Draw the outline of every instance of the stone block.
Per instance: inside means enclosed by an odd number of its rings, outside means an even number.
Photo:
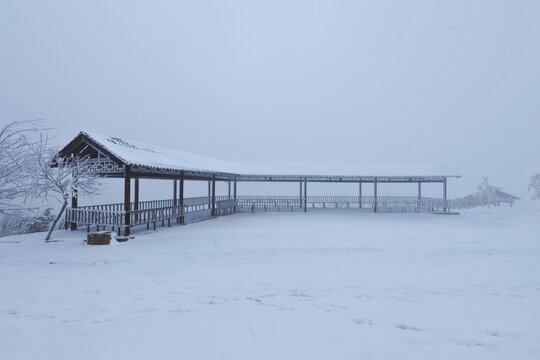
[[[93,233],[88,233],[87,236],[87,244],[90,245],[108,245],[111,243],[112,235],[110,232],[95,232]]]

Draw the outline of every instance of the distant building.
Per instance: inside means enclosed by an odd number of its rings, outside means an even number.
[[[470,207],[479,206],[500,206],[501,203],[506,203],[513,207],[514,200],[520,200],[520,198],[505,192],[501,188],[490,185],[488,185],[486,180],[486,183],[478,189],[480,190],[475,193],[467,196],[461,199],[466,202]]]

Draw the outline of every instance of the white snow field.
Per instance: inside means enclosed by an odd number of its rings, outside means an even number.
[[[331,209],[302,212],[245,213],[183,226],[160,228],[155,232],[138,231],[134,240],[112,246],[85,246],[85,231],[59,232],[54,236],[63,242],[43,244],[43,234],[0,238],[0,359],[405,359],[540,359],[540,206],[523,204],[515,207],[465,210],[460,216],[363,212],[351,209]]]

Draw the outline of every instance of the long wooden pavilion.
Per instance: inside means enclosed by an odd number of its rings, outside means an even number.
[[[98,230],[108,227],[128,235],[132,227],[143,225],[155,227],[157,223],[170,225],[172,220],[183,224],[187,212],[210,210],[212,216],[236,212],[246,207],[252,211],[256,208],[301,209],[305,212],[309,207],[367,207],[377,211],[404,211],[449,212],[451,208],[463,207],[462,203],[447,199],[447,179],[461,177],[442,166],[419,164],[399,164],[384,168],[345,164],[254,164],[225,161],[115,137],[88,132],[81,132],[59,152],[59,156],[66,157],[76,156],[84,159],[88,171],[103,177],[124,178],[124,203],[78,207],[77,195],[72,198],[72,206],[66,210],[66,228],[75,229],[79,226],[96,226]],[[237,196],[237,186],[238,182],[299,182],[299,196]],[[173,197],[167,200],[139,201],[139,179],[160,179],[173,181]],[[308,182],[349,183],[358,183],[358,196],[308,196]],[[418,196],[378,196],[378,183],[416,183],[418,187]],[[208,197],[184,198],[184,180],[208,181]],[[422,183],[442,183],[442,198],[422,197]],[[228,196],[216,196],[216,181],[226,182],[228,186]],[[362,188],[365,183],[373,185],[373,196],[362,196]],[[132,182],[134,186],[134,199],[130,199]]]

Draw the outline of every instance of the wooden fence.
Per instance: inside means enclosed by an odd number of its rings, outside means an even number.
[[[380,196],[376,198],[372,196],[310,196],[306,197],[292,196],[241,196],[236,199],[230,199],[226,196],[216,196],[216,215],[222,215],[235,212],[240,209],[247,208],[253,211],[257,208],[284,210],[302,209],[306,207],[313,208],[348,208],[353,207],[370,208],[377,211],[428,212],[451,211],[451,209],[459,209],[468,208],[475,205],[464,199],[452,200],[433,198],[424,198],[400,196]],[[131,211],[125,212],[123,203],[119,203],[85,206],[66,209],[65,221],[66,227],[73,222],[79,226],[86,226],[89,232],[91,226],[96,226],[97,230],[104,230],[109,226],[113,230],[142,225],[151,226],[155,229],[157,224],[170,226],[172,221],[183,223],[186,214],[211,209],[211,203],[206,195],[202,197],[185,198],[181,207],[177,199],[142,201],[138,203],[138,209],[135,209],[135,203],[130,203]],[[129,225],[126,225],[126,215],[129,219]]]
[[[138,210],[142,210],[162,208],[170,207],[179,205],[179,200],[165,199],[161,200],[140,201],[138,204]],[[184,207],[189,208],[194,208],[190,211],[200,211],[194,209],[202,209],[201,206],[205,206],[205,209],[209,209],[211,205],[211,200],[206,196],[201,197],[184,198]],[[95,205],[83,206],[79,206],[78,209],[104,210],[107,211],[124,211],[124,203],[112,203],[110,204]],[[228,200],[228,196],[216,196],[216,201]],[[130,209],[135,211],[135,202],[130,202]],[[186,213],[191,210],[186,209]]]
[[[70,223],[74,223],[80,226],[86,226],[89,232],[91,226],[96,226],[97,231],[104,230],[108,227],[119,232],[123,228],[141,225],[146,225],[148,230],[152,224],[154,231],[156,228],[156,224],[161,223],[162,226],[171,226],[171,221],[175,221],[182,224],[186,213],[207,210],[212,206],[208,202],[208,197],[200,197],[198,198],[185,198],[183,206],[175,205],[175,200],[157,200],[140,202],[138,210],[124,211],[124,204],[119,203],[87,206],[66,209],[65,219],[66,229]],[[218,215],[229,213],[233,213],[237,208],[237,201],[224,196],[216,197],[216,209]],[[126,225],[126,215],[129,219],[129,225]],[[130,205],[134,208],[134,202]]]
[[[430,212],[441,211],[450,211],[450,209],[461,209],[471,207],[468,203],[463,201],[433,198],[420,198],[412,196],[408,197],[404,196],[379,196],[376,198],[373,196],[343,196],[309,196],[306,198],[301,198],[297,196],[241,196],[237,198],[239,208],[248,208],[253,211],[256,208],[263,208],[290,209],[307,207],[312,208],[346,208],[355,207],[370,208],[374,209],[376,207],[377,211],[426,211]]]

